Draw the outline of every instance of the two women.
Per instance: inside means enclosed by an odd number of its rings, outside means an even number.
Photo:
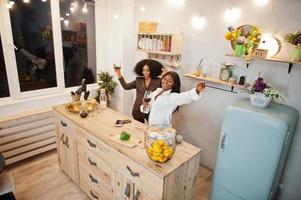
[[[153,91],[160,87],[161,87],[161,80],[162,79],[157,76],[161,75],[163,69],[163,65],[159,62],[155,60],[149,59],[144,59],[137,63],[134,69],[134,71],[137,75],[136,79],[128,83],[126,82],[121,73],[121,72],[120,68],[115,68],[115,71],[120,82],[122,87],[126,90],[136,89],[136,97],[134,105],[132,111],[132,115],[134,119],[143,123],[146,118],[147,120],[147,114],[143,113],[140,111],[140,107],[143,103],[143,101],[144,95],[146,91]]]

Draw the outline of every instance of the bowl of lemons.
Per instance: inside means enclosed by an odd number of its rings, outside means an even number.
[[[145,133],[145,142],[147,155],[148,155],[150,159],[156,162],[164,163],[171,159],[173,156],[175,152],[176,144],[176,133],[175,129],[171,128],[170,126],[164,125],[151,125],[153,126],[149,126]]]

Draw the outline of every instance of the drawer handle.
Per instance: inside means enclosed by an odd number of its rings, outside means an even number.
[[[64,134],[63,132],[60,138],[60,139],[64,145]]]
[[[99,199],[98,196],[95,195],[92,191],[91,189],[90,192],[91,196],[95,199]]]
[[[136,172],[132,171],[132,169],[128,166],[126,167],[127,169],[133,177],[137,177],[135,176],[140,177],[140,174]]]
[[[124,195],[128,197],[129,199],[130,195],[130,185],[128,182],[124,192]]]
[[[96,148],[96,144],[92,143],[88,138],[87,141],[89,145],[90,146],[94,148]]]
[[[89,156],[88,160],[90,164],[90,165],[97,166],[97,163],[91,160]]]
[[[141,193],[138,189],[134,197],[134,200],[138,200],[141,194]]]
[[[90,173],[89,175],[91,182],[98,184],[98,180],[94,178]]]
[[[68,149],[69,147],[69,138],[67,136],[66,139],[64,143],[67,147]]]
[[[65,127],[67,127],[67,123],[64,123],[61,119],[61,125]]]

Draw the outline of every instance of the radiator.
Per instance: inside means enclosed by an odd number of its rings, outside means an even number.
[[[0,120],[0,152],[4,155],[5,159],[5,164],[8,165],[16,162],[36,155],[56,148],[56,142],[53,109],[45,109],[39,111],[27,113],[25,114],[12,116],[5,119]]]

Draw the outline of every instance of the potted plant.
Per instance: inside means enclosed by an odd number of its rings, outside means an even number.
[[[295,61],[301,61],[301,32],[299,31],[298,31],[294,33],[290,33],[286,34],[284,39],[285,41],[286,42],[293,45],[294,47],[293,52],[292,50],[291,58]]]
[[[250,100],[251,104],[257,107],[261,107],[263,108],[267,106],[272,101],[278,103],[282,103],[280,102],[284,101],[284,97],[276,90],[271,87],[272,86],[267,85],[267,82],[264,81],[262,77],[259,76],[257,80],[255,80],[253,84],[247,90],[249,94],[250,92]]]
[[[108,73],[109,72],[102,72],[101,70],[99,74],[98,72],[98,80],[99,90],[97,92],[98,94],[96,98],[97,102],[99,102],[100,93],[100,89],[105,89],[107,97],[108,104],[109,106],[110,102],[109,97],[113,95],[115,89],[118,84],[113,80],[113,76]]]

